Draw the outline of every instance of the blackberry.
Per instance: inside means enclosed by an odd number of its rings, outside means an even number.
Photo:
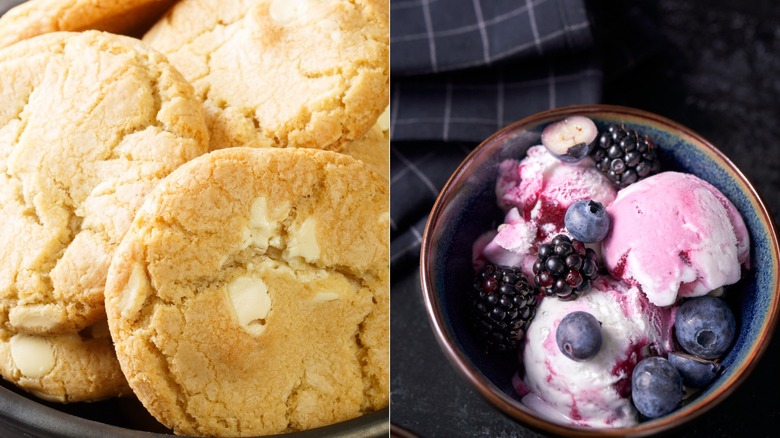
[[[525,275],[517,268],[487,264],[484,269],[475,276],[472,298],[472,313],[474,326],[488,350],[507,351],[516,349],[524,337],[528,327],[535,314],[537,299],[537,292],[529,283]]]
[[[547,296],[556,296],[560,299],[566,301],[575,299],[590,289],[591,283],[598,275],[595,251],[590,248],[586,248],[582,242],[574,240],[563,234],[559,234],[553,238],[550,243],[540,245],[538,249],[538,258],[533,266],[534,280],[536,287]]]
[[[596,163],[597,169],[603,173],[619,188],[623,188],[660,170],[660,164],[656,145],[647,135],[641,136],[634,130],[627,130],[624,126],[610,125],[607,130],[599,135],[591,152],[591,156]]]

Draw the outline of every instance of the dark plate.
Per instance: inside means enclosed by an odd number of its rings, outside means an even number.
[[[2,382],[0,389],[0,435],[4,438],[54,437],[63,438],[103,438],[107,437],[128,438],[146,438],[172,436],[171,432],[156,421],[135,398],[131,397],[88,403],[57,404],[39,400],[27,394],[6,382]],[[389,420],[389,407],[345,422],[302,432],[272,435],[277,437],[298,438],[319,438],[324,437],[347,438],[370,438],[387,437],[390,431]]]

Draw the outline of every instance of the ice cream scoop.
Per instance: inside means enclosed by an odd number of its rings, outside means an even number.
[[[603,261],[611,274],[639,287],[654,305],[668,306],[676,302],[679,297],[701,296],[718,287],[735,283],[740,279],[741,266],[749,263],[749,238],[743,220],[732,203],[712,185],[694,175],[671,172],[663,172],[640,181],[620,191],[612,204],[606,208],[612,220],[611,229],[602,246]]]
[[[527,275],[531,275],[531,267],[536,257],[534,245],[546,241],[565,230],[564,218],[568,207],[577,201],[587,199],[607,205],[616,198],[616,190],[606,177],[595,168],[592,160],[586,158],[576,163],[564,163],[546,150],[544,146],[532,146],[523,160],[508,159],[500,163],[496,187],[497,204],[507,213],[502,224],[489,242],[482,242],[474,247],[474,260],[485,259],[497,265],[520,266]]]
[[[523,355],[525,371],[524,381],[530,393],[522,398],[528,407],[548,418],[557,418],[557,421],[576,425],[598,427],[622,427],[637,424],[638,415],[630,400],[631,374],[636,363],[651,352],[663,353],[672,349],[672,310],[651,305],[638,288],[608,277],[601,277],[593,283],[592,290],[572,302],[545,297],[537,307],[536,315],[527,332]],[[557,327],[567,315],[576,311],[588,312],[601,323],[602,344],[597,354],[589,360],[576,361],[567,357],[556,342]]]
[[[594,167],[594,162],[588,157],[576,163],[564,163],[551,154],[542,146],[534,146],[529,149],[526,157],[518,163],[514,160],[509,160],[501,164],[496,190],[499,205],[507,211],[516,206],[525,220],[531,221],[538,227],[541,236],[555,235],[564,229],[564,216],[569,206],[579,200],[588,199],[607,205],[615,199],[616,190],[610,181]]]

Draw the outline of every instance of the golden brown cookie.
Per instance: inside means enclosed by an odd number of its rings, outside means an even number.
[[[209,153],[186,164],[162,181],[144,202],[112,262],[106,288],[106,308],[121,367],[136,395],[158,420],[179,434],[245,436],[303,430],[342,421],[387,406],[389,391],[389,306],[388,195],[385,180],[360,162],[342,154],[311,149],[238,147]]]
[[[162,56],[135,39],[94,31],[79,33],[51,33],[19,42],[0,51],[0,173],[0,289],[0,316],[7,330],[14,333],[45,334],[76,332],[105,317],[103,291],[110,258],[146,194],[160,179],[185,162],[205,152],[208,140],[200,102],[194,97],[192,88]]]
[[[388,130],[383,130],[381,124],[377,123],[363,138],[347,143],[342,153],[351,156],[364,162],[370,168],[389,180],[389,167],[390,151]]]
[[[114,349],[106,321],[102,320],[78,333],[70,333],[54,335],[34,335],[19,333],[15,334],[0,328],[0,372],[5,379],[45,400],[60,402],[94,401],[107,398],[132,394],[114,353]]]
[[[389,25],[387,0],[257,0],[185,0],[180,2],[144,36],[144,41],[168,56],[172,62],[193,84],[198,95],[203,99],[211,136],[211,149],[239,146],[268,147],[305,147],[340,150],[344,142],[361,138],[374,123],[388,102]]]
[[[0,18],[0,48],[28,38],[50,32],[67,31],[100,30],[120,34],[135,35],[147,29],[168,9],[174,4],[177,0],[29,0],[10,10]]]

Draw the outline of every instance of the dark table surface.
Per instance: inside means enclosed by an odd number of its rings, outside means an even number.
[[[747,176],[758,190],[778,222],[780,211],[780,4],[771,0],[737,2],[721,0],[662,0],[639,2],[639,11],[654,24],[658,33],[651,43],[658,45],[651,55],[628,67],[611,63],[609,53],[604,54],[604,92],[602,103],[632,106],[660,114],[690,127],[718,146]],[[417,271],[413,269],[393,275],[391,310],[392,399],[391,404],[391,422],[421,437],[537,437],[542,435],[517,423],[489,405],[456,374],[434,340],[424,309]],[[671,432],[667,436],[728,437],[776,437],[780,420],[780,401],[777,396],[780,385],[780,337],[776,335],[758,366],[744,383],[722,403],[684,427]],[[632,23],[630,19],[625,26],[626,37],[631,37]],[[602,19],[609,19],[608,9]]]

